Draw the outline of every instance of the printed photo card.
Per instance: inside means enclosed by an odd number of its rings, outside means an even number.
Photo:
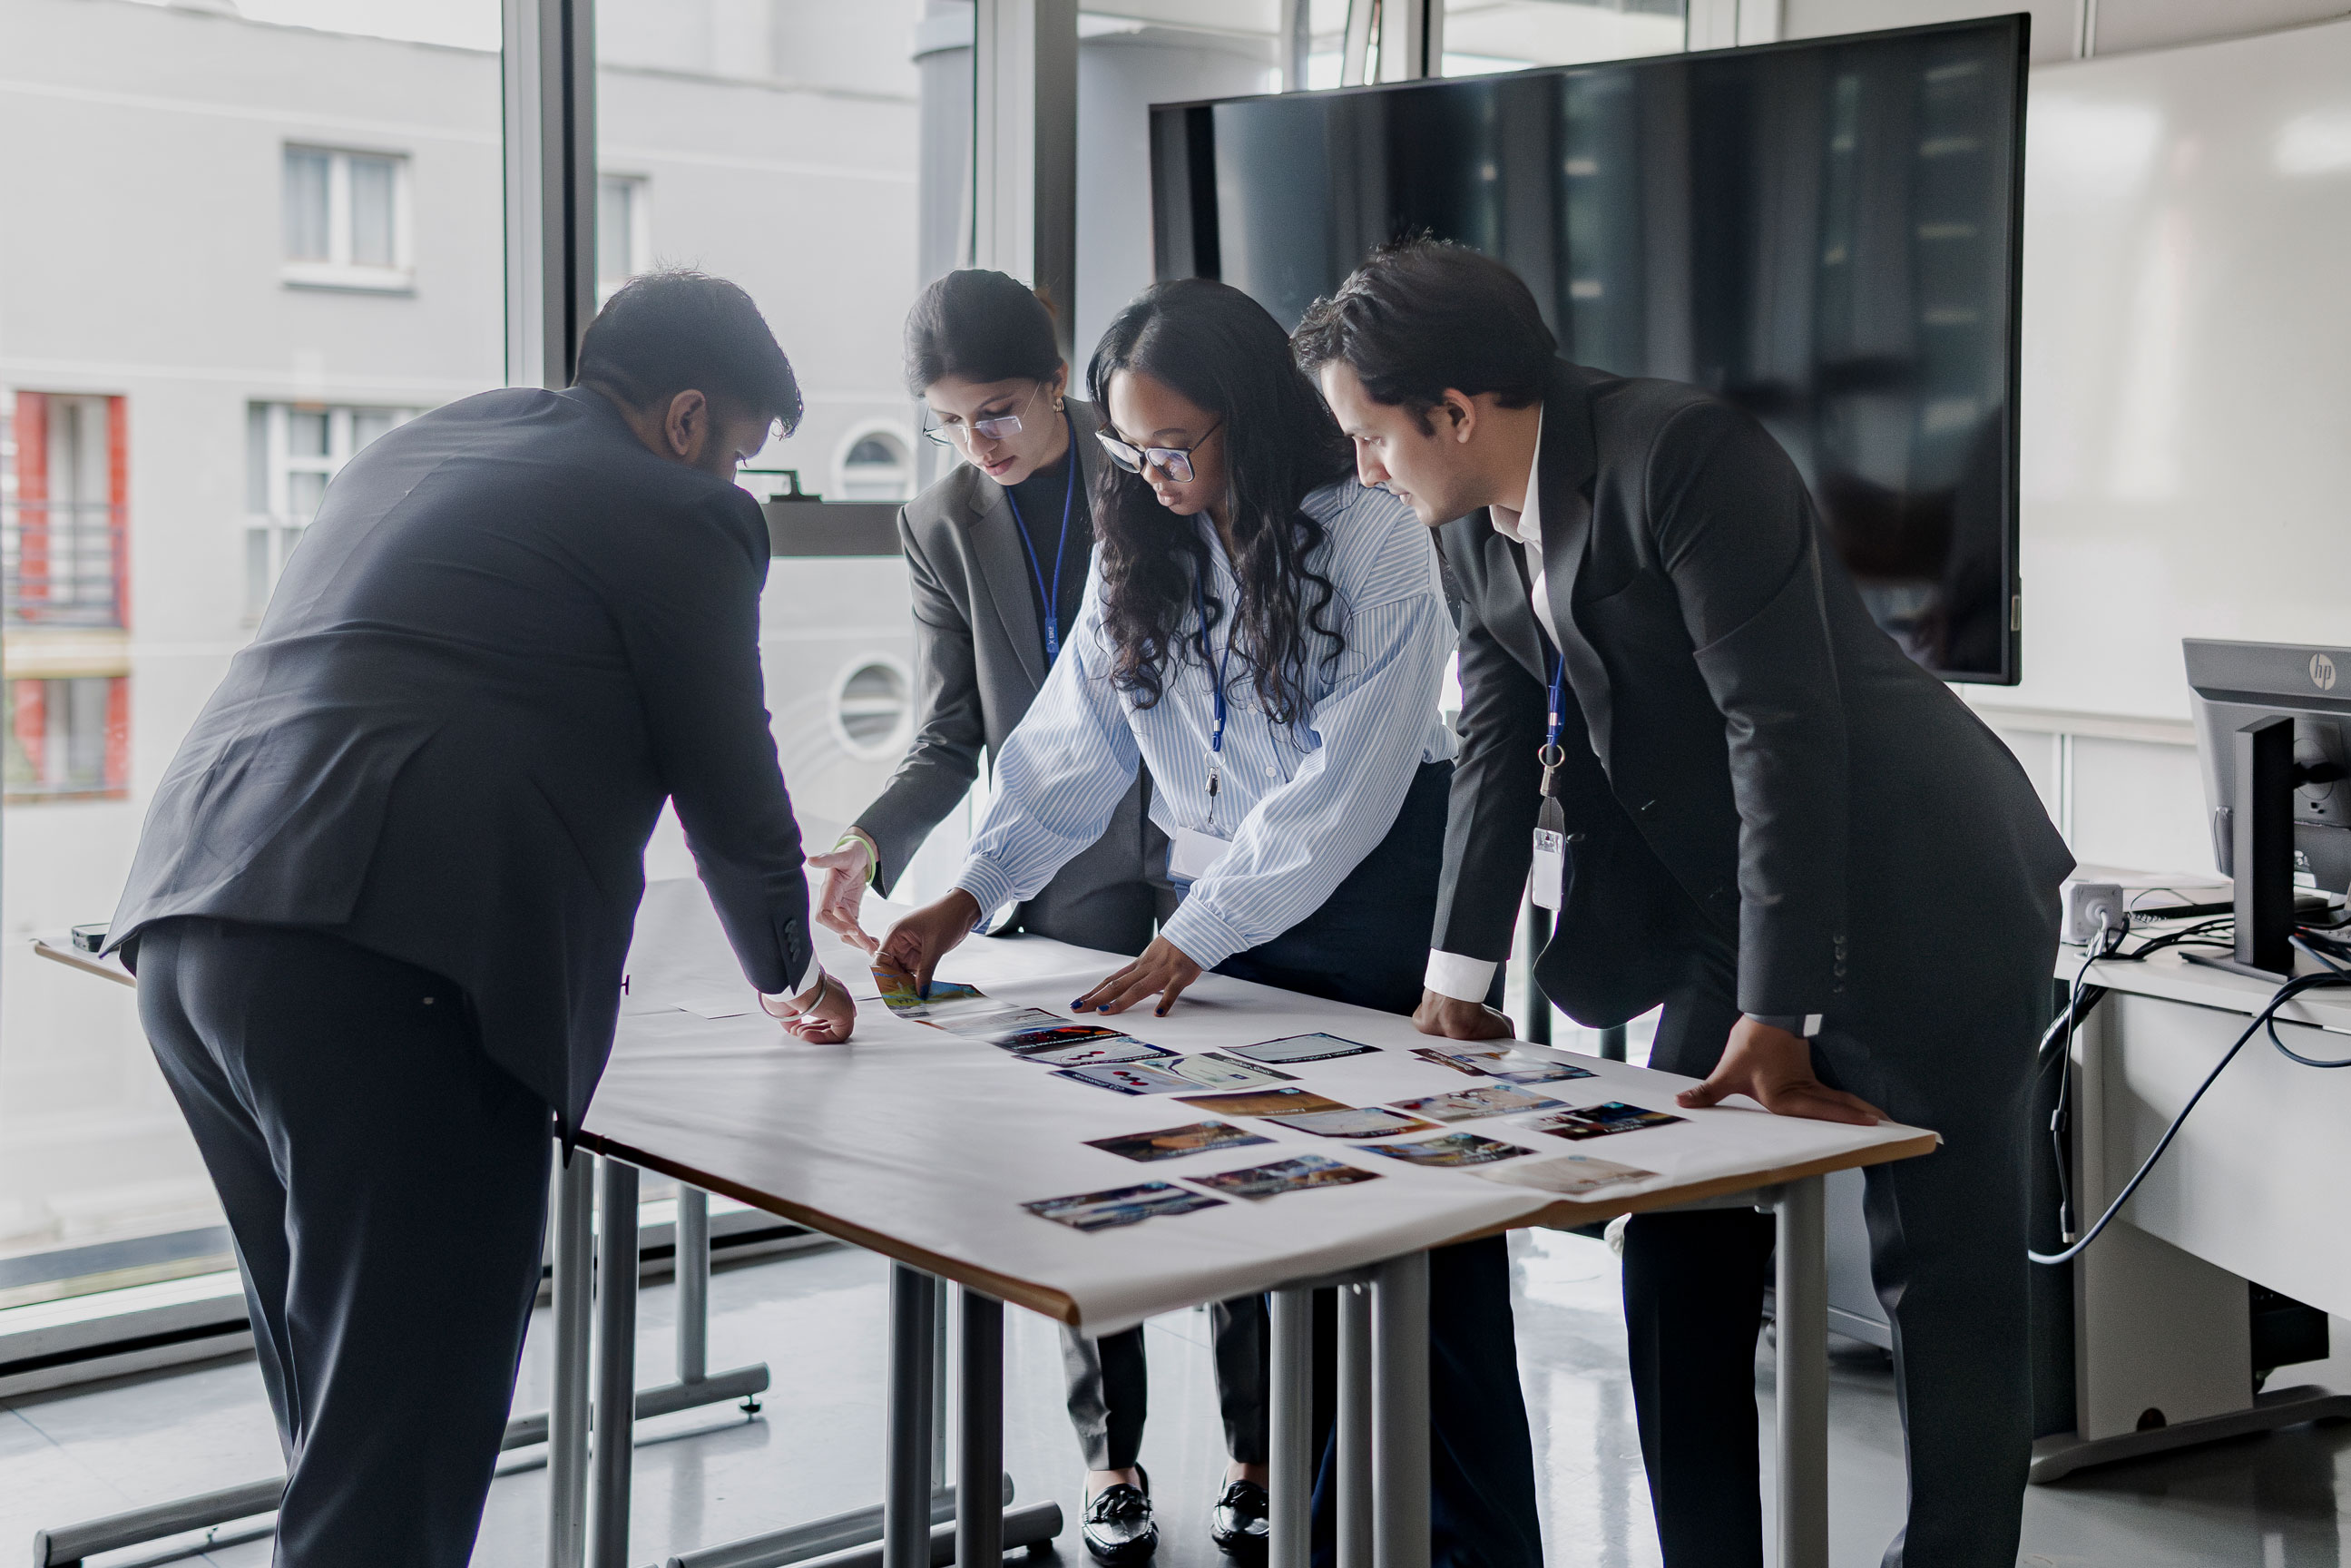
[[[1318,1155],[1306,1155],[1261,1166],[1211,1176],[1187,1178],[1196,1185],[1232,1197],[1259,1201],[1288,1193],[1349,1185],[1378,1178],[1377,1173],[1365,1171]]]
[[[1186,1213],[1221,1205],[1224,1201],[1159,1181],[1124,1187],[1022,1203],[1027,1211],[1081,1231],[1095,1231],[1131,1225],[1151,1218]]]
[[[1272,1140],[1226,1123],[1209,1121],[1155,1131],[1088,1140],[1090,1145],[1127,1159],[1147,1163],[1186,1156],[1217,1149],[1270,1144]]]
[[[1571,1140],[1582,1140],[1644,1130],[1685,1122],[1687,1118],[1616,1102],[1546,1114],[1518,1125],[1529,1130]]]

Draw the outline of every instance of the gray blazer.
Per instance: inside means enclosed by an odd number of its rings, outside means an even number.
[[[959,465],[901,509],[899,529],[909,574],[916,640],[919,721],[914,743],[884,789],[856,821],[881,851],[874,885],[886,894],[935,826],[963,800],[976,778],[982,746],[993,759],[1033,702],[1048,673],[1028,563],[1003,487],[969,465]],[[1149,942],[1165,878],[1166,839],[1145,815],[1149,777],[1141,771],[1102,839],[1066,864],[1013,918],[1019,928],[1097,948],[1135,953]],[[1102,454],[1093,437],[1101,423],[1092,405],[1071,400],[1078,461],[1090,494]]]

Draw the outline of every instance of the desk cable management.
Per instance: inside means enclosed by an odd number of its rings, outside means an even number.
[[[2324,967],[2319,972],[2290,977],[2278,986],[2195,1089],[2145,1159],[2106,1208],[2078,1238],[2074,1234],[2065,1143],[2071,1074],[2064,1073],[2049,1126],[2059,1187],[2059,1223],[2064,1249],[2053,1253],[2027,1250],[2032,1263],[2052,1266],[2070,1262],[2093,1243],[2126,1204],[2173,1142],[2190,1113],[2256,1031],[2265,1030],[2273,1046],[2284,1057],[2303,1066],[2325,1070],[2351,1068],[2351,1058],[2327,1060],[2304,1055],[2287,1045],[2276,1030],[2278,1009],[2310,989],[2351,987],[2351,944],[2335,935],[2351,925],[2351,906],[2339,917],[2324,925],[2298,924],[2291,941]],[[2165,947],[2232,947],[2233,915],[2205,920],[2148,938],[2128,952],[2121,949],[2128,930],[2112,931],[2103,911],[2071,988],[2066,1009],[2045,1033],[2039,1049],[2040,1071],[2067,1058],[2074,1033],[2107,992],[2086,983],[2092,966],[2101,962],[2143,962]]]

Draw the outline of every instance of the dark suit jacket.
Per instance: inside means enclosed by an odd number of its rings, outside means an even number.
[[[159,786],[109,939],[118,946],[151,922],[185,915],[319,929],[448,977],[466,991],[486,1051],[576,1128],[609,1054],[649,832],[671,798],[747,979],[769,994],[799,989],[811,961],[800,840],[768,728],[757,635],[769,546],[758,506],[737,486],[653,455],[599,393],[577,389],[486,392],[428,413],[381,437],[342,469],[287,569],[252,644],[236,655]]]
[[[1564,642],[1567,762],[1556,785],[1572,834],[1572,885],[1537,977],[1567,1011],[1590,1026],[1617,1023],[1657,1003],[1700,948],[1735,963],[1738,1008],[1754,1015],[1850,1014],[1901,1005],[1918,967],[1890,956],[1907,910],[1931,899],[1977,920],[2043,919],[2071,859],[2014,758],[1954,695],[1878,631],[1833,555],[1801,477],[1771,436],[1742,412],[1689,385],[1613,376],[1560,362],[1548,386],[1539,470],[1546,591]],[[1441,546],[1464,593],[1462,755],[1455,778],[1436,947],[1480,958],[1506,956],[1531,856],[1550,654],[1529,603],[1522,549],[1481,511],[1443,528]]]
[[[882,852],[875,883],[886,894],[936,824],[963,800],[976,778],[982,747],[994,758],[1034,701],[1048,674],[1029,569],[1004,488],[970,464],[959,464],[902,509],[898,528],[909,572],[916,641],[920,719],[914,742],[883,793],[857,819]],[[1137,952],[1149,939],[1155,903],[1145,877],[1164,873],[1165,839],[1144,811],[1148,776],[1141,771],[1101,840],[1067,863],[1013,918],[1023,928],[1095,947]],[[1070,400],[1081,474],[1090,491],[1103,455],[1094,437],[1101,422],[1092,404]]]

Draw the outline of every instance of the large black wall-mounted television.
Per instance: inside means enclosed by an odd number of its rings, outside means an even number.
[[[1157,275],[1216,277],[1247,291],[1290,328],[1380,242],[1424,231],[1476,246],[1514,267],[1534,289],[1567,357],[1613,372],[1673,378],[1710,388],[1761,419],[1802,470],[1833,541],[1876,619],[1917,661],[1951,680],[2011,684],[2021,675],[2016,493],[2019,269],[2027,17],[2019,16],[1876,34],[1491,76],[1153,107],[1152,168]]]

